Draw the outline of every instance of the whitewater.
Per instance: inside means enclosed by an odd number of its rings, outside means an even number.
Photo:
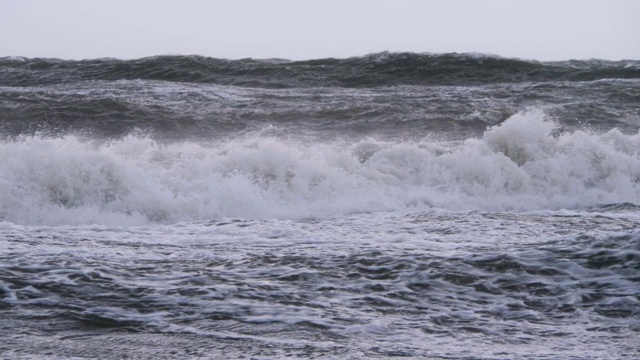
[[[543,63],[483,55],[383,53],[354,58],[301,61],[235,60],[174,56],[126,60],[0,59],[0,337],[0,354],[6,358],[60,359],[81,358],[311,358],[362,359],[397,357],[443,359],[634,359],[640,352],[640,62],[631,60],[615,62],[598,60]]]
[[[14,223],[54,225],[95,223],[142,225],[150,222],[171,223],[232,217],[256,219],[292,219],[327,218],[358,213],[430,209],[509,211],[575,209],[630,202],[640,198],[640,134],[625,135],[616,129],[599,135],[581,131],[553,136],[554,123],[545,120],[541,112],[525,112],[511,117],[501,124],[489,129],[480,137],[457,142],[426,139],[400,142],[376,140],[317,142],[310,146],[295,139],[283,139],[257,134],[205,144],[185,142],[162,144],[149,138],[130,135],[118,140],[93,140],[70,136],[55,138],[32,136],[0,144],[0,163],[4,171],[1,193],[3,218]]]

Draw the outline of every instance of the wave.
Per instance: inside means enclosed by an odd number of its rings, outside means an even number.
[[[550,209],[586,209],[605,204],[640,204],[640,134],[624,134],[614,129],[602,134],[580,131],[557,133],[555,124],[536,111],[516,114],[503,123],[487,130],[481,137],[455,142],[429,140],[413,141],[384,141],[365,139],[355,142],[337,140],[312,144],[257,134],[203,144],[190,142],[160,143],[150,138],[131,135],[118,140],[105,141],[87,140],[71,135],[54,138],[30,136],[0,143],[0,220],[21,224],[102,224],[125,225],[209,220],[221,218],[282,219],[327,218],[359,213],[439,208],[459,210],[522,211]]]
[[[209,84],[179,83],[143,80],[91,81],[78,83],[21,87],[0,86],[0,139],[39,133],[54,135],[80,134],[97,138],[119,138],[135,131],[147,133],[158,139],[192,140],[218,138],[250,132],[271,125],[284,130],[288,135],[347,136],[360,137],[364,135],[414,138],[430,132],[460,138],[480,135],[487,125],[495,125],[525,108],[541,108],[561,126],[568,129],[587,128],[602,132],[615,128],[627,133],[637,133],[640,123],[640,79],[610,79],[586,82],[563,82],[503,84],[476,86],[401,86],[350,89],[333,87],[323,88],[268,89]]]
[[[157,56],[133,60],[99,59],[81,61],[39,58],[27,58],[5,57],[0,59],[0,83],[10,86],[29,86],[72,83],[80,81],[103,80],[131,80],[138,79],[193,83],[208,83],[263,88],[291,88],[324,86],[345,87],[364,87],[398,85],[465,85],[499,83],[559,81],[590,81],[609,78],[624,79],[640,79],[640,61],[632,60],[614,61],[594,60],[554,62],[542,62],[469,54],[439,54],[393,53],[386,52],[345,59],[323,59],[303,61],[265,60],[244,59],[238,60],[228,60],[197,56]]]

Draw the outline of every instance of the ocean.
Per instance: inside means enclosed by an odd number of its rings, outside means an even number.
[[[640,357],[640,60],[531,61],[478,54],[377,53],[355,58],[300,61],[208,58],[199,56],[159,56],[133,60],[99,59],[80,61],[14,57],[0,58],[0,358],[6,359],[217,359],[360,359],[405,358],[436,359],[636,359]]]

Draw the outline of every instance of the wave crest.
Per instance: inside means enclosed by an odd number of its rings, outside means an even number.
[[[342,59],[324,59],[301,61],[283,61],[246,59],[236,60],[219,59],[200,56],[156,56],[133,60],[99,59],[81,61],[37,58],[32,59],[9,57],[0,58],[0,68],[7,70],[0,72],[0,82],[6,86],[30,86],[92,80],[133,80],[137,79],[192,83],[205,83],[263,88],[289,88],[326,86],[343,87],[365,87],[399,85],[468,85],[521,82],[570,81],[590,81],[607,78],[640,79],[640,62],[631,60],[617,61],[596,60],[553,62],[540,62],[486,55],[449,53],[444,54],[394,53],[384,52],[365,56]]]
[[[163,144],[148,138],[131,136],[105,143],[84,140],[70,135],[58,138],[28,137],[0,144],[0,219],[21,224],[143,224],[149,222],[173,223],[184,221],[201,221],[225,217],[296,219],[314,217],[331,217],[354,213],[418,209],[434,207],[461,210],[499,210],[581,209],[605,204],[640,203],[640,134],[627,135],[615,130],[600,135],[581,132],[553,134],[554,124],[546,121],[540,112],[516,114],[499,126],[487,130],[483,137],[456,143],[429,141],[392,142],[365,140],[354,143],[343,141],[308,144],[262,136],[246,137],[204,145],[190,142]]]

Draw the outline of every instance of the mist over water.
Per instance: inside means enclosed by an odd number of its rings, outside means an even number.
[[[0,58],[0,333],[0,353],[8,357],[92,357],[123,358],[193,357],[276,358],[280,357],[377,358],[395,356],[457,359],[562,358],[633,358],[638,352],[640,290],[640,67],[638,61],[573,61],[545,63],[467,54],[380,54],[354,58],[295,62],[276,60],[225,60],[200,57],[166,56],[124,61],[112,59],[74,61],[16,58]]]

